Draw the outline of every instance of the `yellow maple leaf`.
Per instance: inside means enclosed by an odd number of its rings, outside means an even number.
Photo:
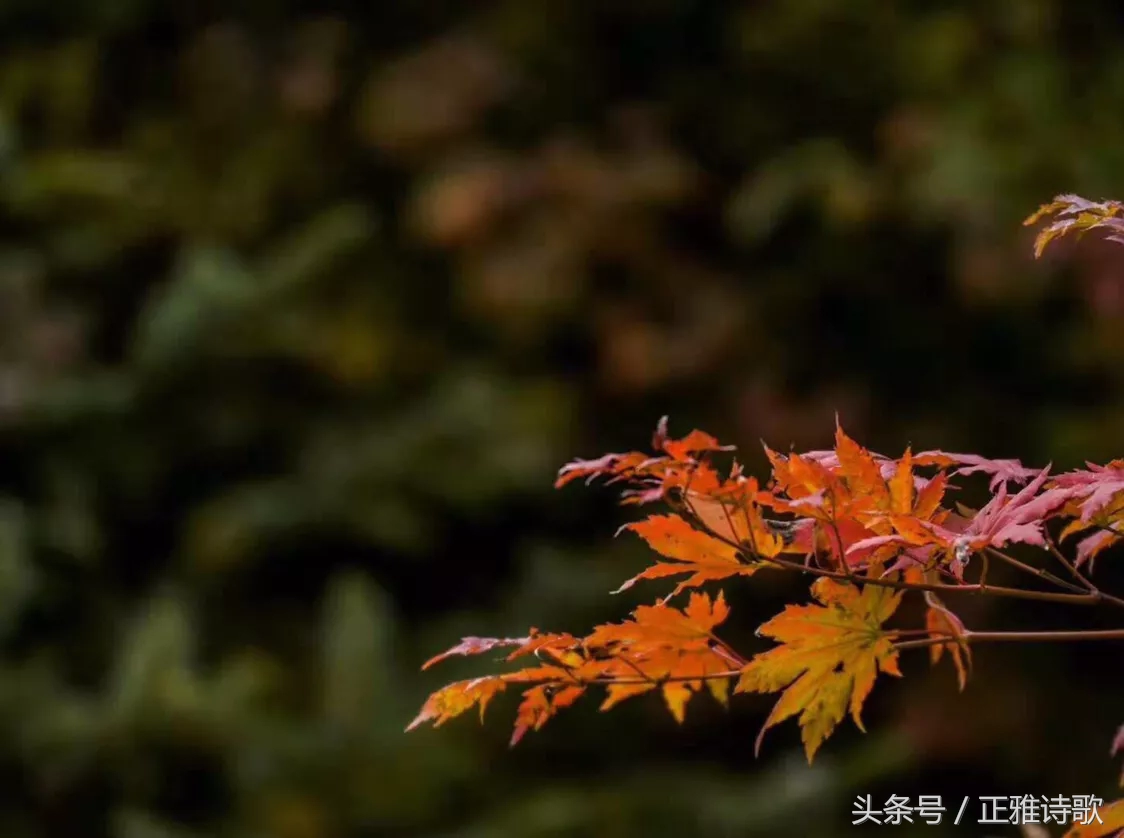
[[[1062,838],[1099,838],[1115,834],[1124,828],[1124,798],[1113,802],[1098,810],[1099,820],[1094,819],[1091,824],[1074,825]]]
[[[677,722],[681,724],[685,717],[685,708],[693,693],[691,685],[681,682],[668,682],[663,685],[662,691],[669,710]]]
[[[762,737],[769,728],[798,713],[808,762],[849,710],[858,729],[865,731],[860,715],[862,705],[872,688],[878,671],[901,677],[891,634],[880,627],[895,612],[902,594],[886,587],[870,585],[859,587],[822,577],[811,587],[818,604],[790,606],[759,629],[759,633],[784,644],[754,657],[743,670],[734,692],[784,692],[762,727],[754,750],[759,750]]]
[[[460,715],[473,707],[478,706],[481,720],[483,720],[486,707],[494,696],[505,689],[506,683],[502,676],[489,676],[451,683],[431,695],[416,718],[410,723],[406,730],[410,731],[426,721],[433,721],[435,726],[439,727],[447,721]]]
[[[607,689],[607,696],[600,707],[600,711],[607,711],[625,699],[646,693],[656,688],[658,684],[654,681],[651,682],[618,684],[610,684]]]

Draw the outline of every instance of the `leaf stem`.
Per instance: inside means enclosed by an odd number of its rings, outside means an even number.
[[[676,504],[692,521],[698,529],[736,549],[740,557],[748,557],[747,564],[757,561],[800,572],[847,582],[875,585],[900,590],[915,590],[948,593],[985,593],[1008,598],[1091,606],[1103,602],[1124,608],[1124,600],[1093,587],[1082,593],[1040,591],[981,584],[913,583],[874,577],[857,577],[852,573],[843,573],[789,561],[784,559],[747,552],[746,545],[715,531],[701,520],[689,504]],[[1002,553],[1004,561],[1009,560],[1038,575],[1035,569]],[[1075,588],[1062,580],[1058,579],[1064,585]]]
[[[666,676],[647,678],[615,678],[608,675],[586,680],[584,684],[622,685],[651,684],[658,686],[665,683],[674,682],[701,681],[727,679],[742,675],[742,669],[701,674],[676,676]]]
[[[1000,642],[1059,642],[1105,640],[1124,640],[1124,629],[1108,629],[1110,630],[1068,631],[1007,631],[985,632],[966,632],[960,636],[944,636],[904,641],[894,644],[896,649],[922,648],[937,645],[957,643]]]
[[[1051,537],[1047,536],[1045,540],[1049,551],[1067,570],[1071,575],[1089,591],[1094,591],[1098,590],[1095,584],[1077,569],[1076,565],[1067,558],[1060,550]]]
[[[1024,563],[1005,553],[993,547],[986,548],[987,553],[1010,566],[1036,576],[1057,586],[1073,592],[1084,593],[1093,590],[1087,586],[1079,586],[1061,579],[1043,568],[1037,568]]]
[[[984,592],[1004,597],[1084,605],[1093,605],[1107,596],[1093,592],[1083,593],[1064,593],[972,584],[952,585],[937,583],[912,583],[881,578],[863,577],[859,581],[863,584],[875,585],[900,590],[915,590],[948,593],[977,593]],[[845,574],[810,567],[774,557],[760,557],[760,560],[788,569],[843,581],[851,581]]]

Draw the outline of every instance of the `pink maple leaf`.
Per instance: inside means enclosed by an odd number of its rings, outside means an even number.
[[[1055,486],[1074,489],[1074,496],[1083,498],[1081,506],[1081,520],[1086,523],[1095,515],[1109,505],[1118,494],[1124,491],[1124,461],[1115,461],[1105,466],[1087,463],[1088,470],[1080,470],[1058,475],[1054,481]]]
[[[991,475],[990,490],[994,492],[999,485],[1009,481],[1018,484],[1025,483],[1036,475],[1039,471],[1023,466],[1018,459],[991,459],[973,454],[950,453],[937,450],[918,453],[914,458],[915,465],[959,465],[953,470],[952,475],[968,475],[980,472]]]

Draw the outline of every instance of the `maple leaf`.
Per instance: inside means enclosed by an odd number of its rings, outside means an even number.
[[[664,604],[639,606],[633,613],[633,620],[622,623],[599,625],[584,641],[587,646],[598,647],[628,646],[634,650],[673,647],[686,650],[701,643],[706,646],[713,637],[712,630],[729,616],[729,608],[721,591],[713,601],[705,593],[693,592],[690,596],[686,607],[682,610]]]
[[[511,661],[529,654],[533,654],[537,657],[547,656],[561,662],[565,665],[574,665],[572,656],[575,648],[580,646],[579,640],[569,633],[546,633],[532,627],[529,635],[519,647],[514,650],[507,656],[506,660]]]
[[[888,508],[890,501],[890,492],[881,468],[871,453],[845,434],[837,419],[836,434],[836,448],[840,471],[850,492],[863,497],[877,505]]]
[[[1115,756],[1124,749],[1124,724],[1117,730],[1110,749],[1110,756]],[[1119,784],[1124,787],[1124,773],[1122,773],[1120,779]]]
[[[1045,518],[1072,497],[1074,489],[1057,487],[1038,494],[1048,479],[1050,467],[1048,466],[1015,495],[1009,496],[1004,482],[997,493],[953,540],[957,549],[979,550],[986,546],[1002,547],[1009,543],[1024,543],[1045,547],[1042,525]]]
[[[634,683],[610,684],[607,689],[607,696],[599,709],[604,712],[609,710],[625,699],[641,695],[656,689],[659,685],[655,680]]]
[[[494,649],[511,646],[521,646],[529,642],[530,637],[518,638],[489,638],[471,636],[462,638],[460,643],[426,661],[421,667],[423,671],[448,658],[455,655],[470,655],[481,654]]]
[[[987,547],[1002,547],[1010,543],[1022,543],[1046,547],[1043,525],[1047,517],[1063,507],[1076,491],[1071,487],[1055,487],[1039,493],[1047,481],[1050,467],[1046,466],[1036,477],[1014,496],[1009,495],[1005,481],[992,499],[960,528],[952,529],[937,523],[901,516],[890,518],[895,530],[894,534],[874,537],[852,544],[850,550],[866,549],[891,544],[902,544],[914,546],[936,546],[948,552],[952,571],[958,578],[962,578],[963,570],[972,554]]]
[[[545,684],[533,687],[525,692],[518,709],[514,730],[509,744],[512,748],[520,741],[528,730],[539,730],[557,711],[573,704],[585,691],[585,685],[568,685],[558,689]]]
[[[659,515],[623,526],[639,535],[655,550],[675,563],[659,562],[622,584],[614,593],[619,593],[629,588],[641,579],[653,579],[689,573],[691,577],[679,583],[672,595],[676,595],[688,588],[697,587],[707,582],[737,575],[751,576],[761,565],[760,561],[748,565],[742,561],[737,548],[721,540],[692,527],[688,522],[678,515]]]
[[[1113,802],[1102,808],[1098,807],[1099,821],[1094,818],[1091,824],[1074,825],[1062,838],[1103,838],[1103,836],[1113,835],[1124,829],[1124,798]]]
[[[939,505],[948,481],[943,471],[929,480],[914,473],[915,465],[954,465],[947,455],[936,462],[931,455],[921,464],[908,448],[899,460],[891,460],[858,444],[844,432],[837,419],[835,450],[783,457],[765,448],[773,466],[774,499],[761,501],[777,510],[799,516],[790,526],[792,551],[831,556],[838,564],[855,570],[890,558],[901,538],[894,537],[893,518],[904,518],[943,523],[947,514]],[[914,553],[921,545],[913,544]]]
[[[784,644],[754,657],[742,672],[734,692],[784,692],[762,727],[754,749],[757,753],[766,730],[798,713],[805,750],[809,762],[849,709],[855,724],[864,731],[860,712],[879,672],[900,676],[891,634],[881,626],[895,612],[902,594],[881,586],[867,585],[862,588],[821,577],[812,585],[812,594],[819,604],[789,606],[757,631]]]
[[[606,684],[610,690],[602,708],[606,710],[625,698],[659,688],[672,715],[681,723],[689,697],[706,686],[718,701],[725,702],[729,679],[737,676],[742,660],[728,650],[713,634],[713,629],[727,618],[730,611],[721,593],[714,599],[694,591],[682,610],[663,604],[637,607],[630,621],[599,626],[587,638],[579,639],[567,634],[551,634],[532,629],[528,638],[464,638],[458,645],[428,661],[427,666],[456,654],[478,654],[499,648],[516,646],[507,657],[508,661],[531,654],[555,661],[512,672],[449,684],[430,695],[407,731],[429,720],[438,726],[478,705],[482,721],[486,704],[510,684],[527,684],[518,709],[511,744],[517,744],[529,730],[538,730],[561,709],[573,704],[592,684]]]
[[[685,506],[706,531],[725,541],[748,547],[755,554],[769,559],[781,552],[785,545],[782,537],[762,515],[760,503],[774,501],[771,493],[761,491],[757,479],[742,477],[735,462],[731,479],[713,488],[703,488],[694,483],[684,497]]]
[[[794,514],[798,518],[789,524],[791,542],[786,549],[807,554],[826,553],[842,563],[848,543],[874,535],[856,517],[860,512],[874,509],[874,500],[861,493],[855,495],[837,470],[842,470],[839,455],[823,461],[794,453],[782,457],[766,447],[765,451],[773,465],[772,497],[761,500],[778,512]],[[858,452],[846,451],[844,456],[854,455],[850,466],[865,470],[866,477],[873,477],[872,472],[857,464]],[[888,490],[879,473],[877,479],[888,499]],[[856,565],[861,556],[851,561]],[[834,463],[833,468],[823,462]]]
[[[573,480],[585,477],[588,483],[597,477],[607,474],[621,474],[634,470],[652,458],[641,452],[629,452],[627,453],[610,453],[595,459],[576,459],[560,468],[555,484],[555,488],[561,488]]]
[[[433,721],[436,728],[450,719],[460,715],[475,706],[479,706],[481,722],[483,720],[486,706],[494,696],[505,689],[507,682],[500,676],[489,676],[451,683],[430,695],[419,713],[407,727],[405,731],[410,731],[427,721]]]
[[[609,662],[602,662],[602,671],[630,680],[623,684],[611,684],[602,709],[609,709],[622,700],[659,688],[672,715],[679,722],[683,721],[687,702],[705,683],[717,700],[724,703],[728,682],[716,677],[723,673],[735,674],[736,661],[731,661],[715,644],[713,629],[727,618],[729,610],[721,591],[713,602],[705,593],[693,592],[683,611],[665,605],[641,606],[634,611],[632,621],[599,626],[584,642],[588,648],[600,649],[614,656]],[[580,668],[575,674],[580,679],[585,673]],[[643,683],[633,683],[637,675]]]
[[[914,455],[908,450],[898,462],[867,450],[846,435],[837,421],[835,451],[783,458],[766,449],[774,468],[777,489],[795,499],[776,503],[777,508],[831,525],[826,544],[830,554],[844,556],[848,568],[888,559],[885,549],[907,547],[914,554],[892,566],[900,570],[937,548],[948,551],[953,572],[960,577],[970,554],[987,546],[999,547],[1015,541],[1045,546],[1042,524],[1047,516],[1061,507],[1073,492],[1059,486],[1040,493],[1048,473],[1025,468],[1018,460],[993,460],[976,455],[929,451]],[[949,478],[943,470],[929,481],[919,481],[913,473],[914,466],[952,468],[951,475],[981,472],[991,475],[991,488],[998,491],[992,502],[966,521],[949,520],[949,513],[939,507]],[[798,526],[797,544],[816,549],[823,536],[816,527]],[[1008,496],[1007,483],[1026,483],[1030,484],[1013,497]]]
[[[1072,519],[1061,537],[1099,527],[1079,543],[1077,566],[1124,536],[1124,459],[1049,478],[1050,467],[1037,472],[1016,461],[931,451],[892,460],[865,448],[845,434],[837,419],[834,450],[782,456],[765,447],[774,472],[765,492],[734,463],[725,479],[699,454],[729,449],[698,429],[678,440],[669,437],[665,416],[652,439],[655,456],[634,452],[572,463],[559,473],[558,486],[582,476],[630,482],[640,487],[625,493],[627,504],[666,498],[683,514],[655,515],[627,526],[664,558],[620,586],[623,591],[639,580],[686,575],[674,593],[715,580],[751,574],[781,552],[830,553],[849,570],[864,565],[869,581],[841,582],[842,573],[820,578],[812,585],[813,604],[789,606],[757,631],[780,644],[747,662],[712,633],[730,614],[724,597],[693,592],[682,610],[662,602],[637,608],[629,621],[598,626],[587,637],[531,631],[525,638],[468,637],[426,662],[425,669],[454,655],[477,655],[506,648],[508,662],[531,654],[545,663],[513,672],[449,684],[430,695],[408,731],[429,720],[437,726],[476,707],[482,719],[490,700],[513,683],[524,686],[511,739],[513,745],[598,684],[607,688],[602,711],[634,696],[658,691],[672,716],[682,723],[690,699],[704,688],[725,705],[733,678],[736,692],[781,693],[756,739],[755,754],[769,728],[797,716],[808,762],[848,713],[862,731],[861,710],[880,672],[900,677],[896,640],[902,633],[882,626],[896,611],[904,592],[893,588],[899,570],[907,582],[935,585],[943,556],[959,579],[970,554],[1016,542],[1047,547],[1045,524],[1057,516]],[[948,652],[963,691],[971,669],[970,632],[930,589],[925,591],[927,641],[913,645],[927,645],[933,666]],[[956,505],[959,514],[941,506],[950,474],[990,474],[993,497],[978,512]],[[1075,827],[1069,838],[1095,838],[1124,826],[1123,800],[1105,809],[1111,827]],[[940,469],[928,480],[914,471],[925,466]],[[1113,754],[1124,746],[1124,727],[1113,743]],[[762,517],[762,507],[782,514],[780,520]],[[746,562],[756,554],[767,561]]]
[[[509,661],[528,654],[546,654],[555,659],[565,660],[567,653],[577,645],[577,639],[566,633],[544,633],[532,628],[528,636],[520,638],[494,638],[470,636],[462,638],[460,643],[426,661],[421,667],[423,671],[450,657],[482,654],[498,648],[518,647],[505,658]]]
[[[1120,243],[1124,241],[1120,234],[1124,229],[1124,204],[1117,201],[1094,202],[1072,194],[1064,194],[1043,205],[1023,222],[1025,226],[1033,225],[1049,215],[1055,219],[1037,235],[1034,248],[1035,257],[1039,258],[1053,240],[1071,233],[1083,234],[1089,230],[1099,228],[1107,228],[1114,233],[1108,236],[1108,240]]]
[[[602,672],[620,680],[616,683],[609,683],[607,696],[600,709],[607,710],[623,700],[659,689],[671,714],[680,723],[684,720],[686,705],[691,697],[705,685],[720,704],[726,704],[730,678],[737,676],[738,662],[730,660],[716,647],[703,646],[690,649],[667,647],[640,652],[635,649],[619,652],[616,657],[602,664]]]
[[[1097,531],[1081,539],[1077,544],[1075,565],[1079,568],[1087,562],[1092,570],[1093,561],[1099,553],[1119,542],[1122,537],[1120,529],[1124,522],[1124,460],[1116,460],[1103,467],[1087,462],[1088,469],[1069,472],[1056,477],[1053,485],[1073,490],[1073,499],[1066,506],[1062,513],[1074,517],[1061,532],[1060,539],[1064,540],[1070,536],[1096,527]]]
[[[928,520],[935,519],[940,508],[940,504],[947,487],[947,474],[942,472],[938,474],[919,488],[913,507],[912,516],[921,520]]]
[[[1102,530],[1087,536],[1077,543],[1075,554],[1075,567],[1079,569],[1087,562],[1092,573],[1095,558],[1103,551],[1119,542],[1122,537],[1115,532],[1118,525],[1112,525],[1112,531]]]
[[[697,465],[697,461],[692,454],[714,451],[731,451],[734,447],[721,445],[715,437],[695,429],[681,439],[671,439],[667,432],[667,417],[662,417],[653,436],[653,447],[658,451],[663,452],[664,456],[654,456],[640,452],[613,453],[591,460],[578,459],[561,467],[555,482],[555,488],[559,488],[576,479],[584,477],[589,482],[600,476],[611,476],[615,480],[652,476],[658,484],[667,471],[682,476],[685,466]],[[652,499],[658,499],[661,493],[653,495]]]
[[[913,464],[911,451],[908,447],[888,482],[890,509],[891,513],[907,515],[912,512],[915,486],[912,473]]]
[[[835,450],[807,451],[799,455],[804,459],[814,462],[832,471],[838,471],[841,466],[838,454]],[[887,480],[893,478],[899,467],[900,461],[872,451],[867,451],[877,465],[883,478]],[[923,476],[914,474],[913,479],[915,489],[919,490],[930,481]],[[937,462],[927,461],[920,463],[913,462],[913,465],[937,465]]]
[[[697,429],[692,431],[681,439],[670,439],[668,432],[668,417],[664,416],[659,421],[652,440],[653,448],[664,451],[675,460],[683,460],[690,459],[690,454],[699,452],[712,451],[726,451],[733,450],[734,446],[724,446],[713,436]]]
[[[1095,516],[1107,510],[1111,512],[1120,511],[1114,507],[1124,498],[1124,461],[1116,460],[1104,466],[1088,463],[1088,470],[1079,470],[1055,476],[1053,483],[1056,487],[1072,489],[1082,523],[1091,523]]]
[[[926,618],[926,625],[931,637],[951,636],[957,639],[948,643],[937,644],[930,647],[930,659],[933,666],[937,665],[947,647],[956,671],[960,691],[964,691],[971,668],[971,651],[966,639],[967,631],[959,617],[946,607],[932,591],[924,591],[924,598],[927,605]]]
[[[792,501],[822,497],[824,492],[838,483],[831,468],[815,458],[807,457],[794,452],[786,456],[780,454],[765,446],[764,450],[772,466],[772,481],[775,495],[783,495]]]
[[[972,454],[950,453],[937,450],[918,453],[914,458],[914,464],[918,466],[937,466],[944,467],[959,466],[950,472],[953,476],[983,473],[992,476],[988,488],[994,492],[1000,484],[1007,482],[1022,484],[1033,478],[1039,473],[1036,469],[1024,467],[1018,459],[992,459]]]

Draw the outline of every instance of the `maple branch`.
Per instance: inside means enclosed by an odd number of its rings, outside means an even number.
[[[571,683],[576,686],[585,687],[592,685],[604,685],[619,684],[624,685],[649,684],[656,686],[670,682],[700,681],[715,680],[740,676],[741,669],[698,675],[668,676],[651,676],[646,673],[632,660],[626,656],[615,656],[615,659],[626,664],[638,674],[638,678],[624,678],[609,676],[600,676],[588,679],[580,678],[571,666],[562,661],[556,662],[569,678]],[[723,649],[740,668],[749,665],[747,661],[730,647],[710,632],[711,639]]]
[[[830,491],[829,496],[831,499],[831,518],[829,522],[831,529],[835,536],[837,547],[839,551],[839,561],[849,581],[854,582],[855,580],[854,574],[848,562],[846,552],[841,535],[836,522],[836,504],[834,491]]]
[[[894,644],[896,649],[921,648],[952,643],[1005,642],[1058,642],[1092,640],[1124,640],[1124,629],[1109,629],[1111,630],[1067,631],[1022,631],[966,632],[958,637],[946,636],[904,641]]]
[[[1112,604],[1118,607],[1124,608],[1124,599],[1111,594],[1106,593],[1100,589],[1095,587],[1090,591],[1090,595],[1094,597],[1099,602],[1104,602]]]
[[[1083,574],[1077,568],[1060,550],[1049,535],[1044,538],[1049,551],[1067,570],[1076,579],[1089,591],[1095,591],[1099,590],[1094,583]]]
[[[685,494],[679,499],[668,497],[667,502],[670,507],[678,512],[692,524],[698,530],[714,538],[735,549],[738,560],[744,564],[752,564],[752,562],[745,562],[745,545],[715,531],[705,523],[692,506],[688,496]],[[757,552],[752,526],[747,526],[748,535],[750,542],[751,552],[754,556]],[[736,529],[726,513],[727,520],[731,523],[731,532],[736,533]]]
[[[1115,523],[1108,526],[1099,524],[1094,525],[1094,529],[1116,536],[1120,536],[1123,534],[1115,528],[1119,524]]]
[[[1094,590],[1087,586],[1079,586],[1061,579],[1042,568],[1037,568],[1024,563],[1005,553],[993,547],[987,547],[986,551],[992,556],[1015,568],[1031,574],[1072,592],[1085,593]]]
[[[688,500],[682,503],[669,502],[673,507],[677,507],[701,531],[736,549],[744,564],[752,564],[755,560],[787,569],[846,582],[875,585],[900,590],[912,590],[951,593],[988,593],[1003,597],[1080,605],[1095,605],[1103,600],[1124,607],[1124,600],[1097,590],[1079,593],[1063,593],[977,584],[952,585],[937,583],[915,583],[871,577],[857,577],[852,573],[843,573],[793,562],[775,557],[767,557],[753,551],[748,553],[750,561],[743,561],[747,554],[746,545],[713,530],[694,512]]]
[[[622,661],[628,665],[641,676],[642,683],[658,684],[658,680],[648,675],[633,661],[627,657],[618,655],[617,659]],[[597,679],[593,679],[590,683],[598,683]],[[614,680],[613,683],[621,683]]]
[[[985,586],[977,584],[951,585],[936,583],[915,583],[871,577],[862,577],[858,580],[864,585],[868,584],[902,590],[932,591],[946,593],[988,593],[1003,597],[1015,598],[1083,605],[1094,605],[1103,599],[1110,601],[1117,599],[1099,592],[1078,593],[1062,593],[993,586]],[[822,576],[840,581],[853,581],[855,577],[849,577],[845,574],[806,566],[774,557],[758,556],[761,561],[799,572]],[[1124,600],[1119,600],[1120,605],[1124,605]]]
[[[1085,585],[1090,594],[1100,601],[1124,608],[1124,598],[1119,597],[1105,592],[1078,570],[1060,551],[1048,536],[1046,542],[1049,551],[1079,580]]]
[[[786,457],[765,448],[774,472],[763,493],[735,461],[726,479],[706,463],[712,452],[731,449],[699,429],[673,441],[663,418],[653,438],[654,458],[639,451],[574,461],[560,469],[556,487],[578,477],[610,476],[609,483],[626,480],[641,488],[625,492],[626,503],[664,499],[679,515],[655,515],[633,528],[661,555],[682,564],[661,562],[629,581],[694,573],[662,601],[635,610],[635,623],[601,627],[583,641],[564,633],[544,639],[468,638],[423,666],[453,654],[475,654],[497,646],[520,645],[520,653],[550,651],[558,664],[451,684],[431,695],[408,730],[429,719],[437,725],[477,705],[481,708],[508,683],[537,684],[523,691],[512,744],[594,684],[610,687],[604,710],[626,698],[661,687],[672,716],[682,722],[686,703],[701,684],[739,678],[738,692],[785,692],[761,732],[799,711],[808,762],[850,706],[855,722],[876,671],[898,674],[894,663],[900,650],[928,648],[935,654],[949,646],[962,690],[972,667],[969,643],[1124,640],[1124,630],[970,631],[933,593],[960,593],[1079,605],[1109,604],[1124,609],[1124,597],[1103,592],[1081,568],[1084,559],[1123,538],[1124,459],[1047,479],[1050,470],[1025,469],[1018,461],[932,451],[915,459],[909,447],[899,461],[868,451],[845,434],[836,418],[836,449]],[[694,592],[682,612],[666,603],[681,590],[708,582],[749,574],[767,565],[814,576],[813,604],[790,606],[757,630],[782,645],[762,655],[745,658],[711,631],[730,614],[724,598]],[[951,530],[938,526],[953,510],[941,505],[951,474],[989,473],[992,498],[978,511],[955,504],[963,520]],[[1094,207],[1124,232],[1124,203],[1096,205],[1073,196],[1061,196],[1038,212],[1062,215],[1035,244],[1039,248],[1088,216],[1067,217]],[[1081,542],[1075,561],[1067,558],[1045,526],[1060,511],[1081,532],[1095,515],[1110,524],[1091,524],[1113,538]],[[928,608],[923,628],[883,629],[903,598],[886,591],[923,591]],[[988,585],[991,559],[1050,584],[1046,590]],[[1069,575],[1017,559],[992,544],[1036,544],[1051,554]],[[925,571],[915,582],[911,573],[882,573],[888,545],[897,570],[913,561]],[[857,547],[876,548],[868,559],[850,562],[843,534]],[[914,465],[940,469],[918,489]],[[965,570],[972,557],[979,556],[975,584],[965,581]],[[811,493],[817,509],[805,516],[798,501]],[[725,705],[728,683],[710,690]],[[872,504],[877,519],[889,518],[889,528],[871,524]],[[1011,498],[1006,483],[1027,484]],[[907,546],[929,548],[921,558]],[[1094,212],[1091,226],[1105,226]]]
[[[747,660],[727,643],[719,638],[712,632],[708,632],[708,637],[721,651],[730,661],[740,666],[744,666],[748,664]]]
[[[645,684],[653,684],[658,685],[673,682],[702,681],[726,679],[742,676],[742,670],[729,670],[712,673],[690,675],[634,678],[620,678],[609,676],[602,676],[584,681],[583,684],[622,685]]]

